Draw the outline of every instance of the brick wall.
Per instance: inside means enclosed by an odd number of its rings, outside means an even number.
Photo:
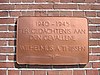
[[[0,0],[0,75],[100,75],[100,0]],[[21,65],[16,64],[16,62],[15,57],[16,53],[15,50],[16,46],[14,42],[16,41],[15,35],[16,33],[16,29],[15,31],[16,25],[16,21],[18,17],[19,16],[70,16],[87,17],[89,25],[89,63],[83,68],[79,66],[81,65],[64,66],[61,68],[63,66],[37,66],[25,65]],[[16,65],[17,65],[17,69],[16,66]],[[19,68],[20,67],[22,68]]]

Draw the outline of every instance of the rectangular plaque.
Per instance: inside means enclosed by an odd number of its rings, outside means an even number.
[[[80,64],[86,64],[88,61],[88,27],[87,20],[86,18],[68,17],[19,17],[17,23],[17,38],[16,42],[17,46],[16,48],[17,50],[16,59],[18,64],[30,64],[47,65],[63,65]]]

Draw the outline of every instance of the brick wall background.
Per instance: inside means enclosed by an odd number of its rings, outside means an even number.
[[[0,75],[100,75],[100,0],[0,0]],[[15,67],[16,63],[15,56],[16,55],[15,50],[16,45],[14,43],[16,39],[15,36],[16,31],[15,29],[16,25],[16,21],[18,17],[19,16],[72,16],[85,17],[88,19],[89,25],[89,63],[83,68],[82,69],[79,65],[69,66],[62,66],[65,68],[61,68],[58,66],[42,66],[42,68],[39,67],[41,66],[36,66],[24,65],[24,68],[22,64],[20,69],[18,65],[17,64],[18,68]]]

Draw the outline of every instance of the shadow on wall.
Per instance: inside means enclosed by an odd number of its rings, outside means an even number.
[[[37,69],[35,68],[40,69],[53,69],[51,68],[55,69],[53,68],[57,69],[58,67],[58,69],[65,68],[83,68],[87,65],[86,64],[82,64],[70,65],[37,65],[23,64],[19,64],[16,62],[15,63],[15,67],[18,68],[33,68]],[[16,21],[15,25],[16,23],[15,28],[16,33],[15,34],[15,38],[17,37],[17,21]],[[14,42],[14,44],[16,47],[16,39]],[[14,61],[16,61],[16,55],[14,57]],[[16,48],[15,49],[15,55],[16,53]]]

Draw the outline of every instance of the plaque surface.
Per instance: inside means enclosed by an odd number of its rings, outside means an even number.
[[[17,23],[17,36],[16,45],[17,43],[16,52],[16,59],[18,64],[30,64],[47,65],[63,65],[80,64],[86,64],[88,61],[88,29],[87,20],[86,18],[68,17],[19,17]]]

